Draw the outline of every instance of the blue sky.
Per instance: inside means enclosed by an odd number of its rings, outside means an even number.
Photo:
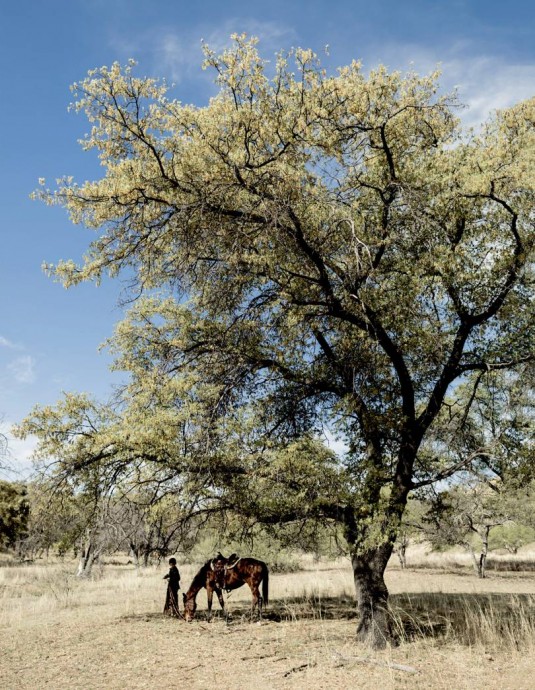
[[[330,55],[323,60],[330,71],[356,57],[369,69],[382,62],[392,69],[430,71],[440,62],[444,89],[458,87],[461,99],[469,106],[462,118],[469,124],[477,124],[492,110],[531,96],[535,93],[535,6],[531,0],[511,0],[506,3],[489,0],[392,0],[270,1],[184,2],[180,0],[30,0],[2,4],[0,15],[0,53],[2,104],[0,108],[1,159],[0,163],[0,430],[9,435],[9,426],[26,415],[35,404],[53,404],[64,390],[88,391],[105,400],[117,378],[108,371],[110,357],[98,347],[111,334],[122,313],[118,303],[122,286],[111,281],[98,288],[90,284],[67,290],[43,274],[40,264],[66,258],[80,258],[92,236],[90,231],[71,225],[62,209],[49,208],[28,198],[41,176],[49,182],[68,173],[80,181],[98,176],[100,170],[93,156],[83,152],[76,142],[88,129],[83,117],[66,112],[70,99],[69,84],[84,77],[88,69],[134,58],[139,62],[139,73],[166,78],[176,85],[171,95],[202,106],[213,91],[212,76],[201,70],[201,38],[216,48],[224,46],[234,31],[258,35],[263,55],[270,57],[279,49],[294,46],[310,47],[319,52],[328,44]],[[27,468],[33,440],[23,443],[10,440],[11,466],[22,471]]]

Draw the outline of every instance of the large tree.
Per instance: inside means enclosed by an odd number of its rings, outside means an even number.
[[[253,423],[257,436],[283,442],[324,425],[338,433],[350,447],[338,486],[321,505],[324,516],[343,521],[360,611],[358,637],[380,646],[390,635],[384,574],[411,488],[449,475],[459,466],[439,437],[445,421],[433,428],[448,396],[451,406],[457,382],[481,385],[479,372],[514,367],[532,357],[535,99],[498,113],[478,132],[463,132],[454,113],[455,101],[437,92],[436,76],[403,75],[380,68],[365,75],[357,62],[341,69],[335,77],[324,73],[311,51],[297,50],[266,67],[253,41],[241,36],[220,56],[206,49],[206,65],[216,71],[219,92],[202,108],[167,99],[165,85],[134,75],[134,65],[99,68],[74,87],[77,110],[85,112],[92,126],[83,148],[97,151],[104,171],[102,179],[78,185],[67,177],[54,192],[43,187],[37,196],[66,207],[73,221],[98,231],[82,266],[70,261],[49,268],[68,286],[122,272],[142,290],[153,292],[118,331],[119,365],[130,370],[146,409],[137,399],[138,423],[145,427],[156,396],[163,411],[186,409],[197,415],[193,434],[209,465],[214,444],[234,443],[240,426]],[[186,427],[162,425],[158,444],[167,436]],[[164,290],[168,299],[154,296],[154,289]],[[242,460],[246,448],[234,446]]]

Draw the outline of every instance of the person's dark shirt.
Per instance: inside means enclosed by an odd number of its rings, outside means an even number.
[[[178,568],[174,565],[172,565],[169,570],[168,574],[164,576],[164,579],[168,579],[171,586],[177,589],[179,588],[180,578],[180,574]]]

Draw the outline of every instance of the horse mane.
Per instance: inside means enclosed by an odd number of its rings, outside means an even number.
[[[200,589],[206,585],[206,578],[207,572],[211,567],[211,562],[209,559],[199,570],[194,577],[192,581],[190,586],[190,590],[195,588],[196,590]]]

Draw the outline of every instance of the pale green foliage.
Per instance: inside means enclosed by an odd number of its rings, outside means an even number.
[[[335,457],[322,443],[308,437],[304,437],[285,448],[268,452],[245,455],[241,466],[242,472],[237,471],[227,494],[230,505],[238,505],[241,513],[264,524],[281,524],[298,519],[306,521],[307,517],[313,517],[322,512],[323,506],[342,501],[347,498],[343,473],[337,465]]]
[[[500,485],[507,487],[506,493],[514,493],[533,478],[535,469],[535,417],[532,363],[518,366],[513,370],[494,368],[473,373],[447,396],[443,408],[431,428],[419,453],[420,482],[422,486],[431,483],[437,479],[446,479],[457,471],[469,471],[481,479],[500,478]]]
[[[35,409],[35,413],[27,418],[13,430],[15,434],[22,437],[33,435],[40,437],[41,441],[36,452],[35,459],[45,461],[49,459],[59,460],[64,458],[66,464],[74,463],[84,454],[89,456],[93,454],[92,441],[96,430],[113,422],[113,416],[109,407],[94,402],[85,394],[66,394],[63,400],[55,406],[43,406]],[[48,433],[42,433],[45,428]]]
[[[474,392],[473,401],[465,426],[465,434],[470,437],[472,445],[489,450],[480,456],[479,466],[487,473],[492,472],[501,479],[511,490],[513,496],[527,488],[535,475],[535,392],[533,386],[533,365],[519,368],[517,372],[494,372],[482,374],[484,380]]]

